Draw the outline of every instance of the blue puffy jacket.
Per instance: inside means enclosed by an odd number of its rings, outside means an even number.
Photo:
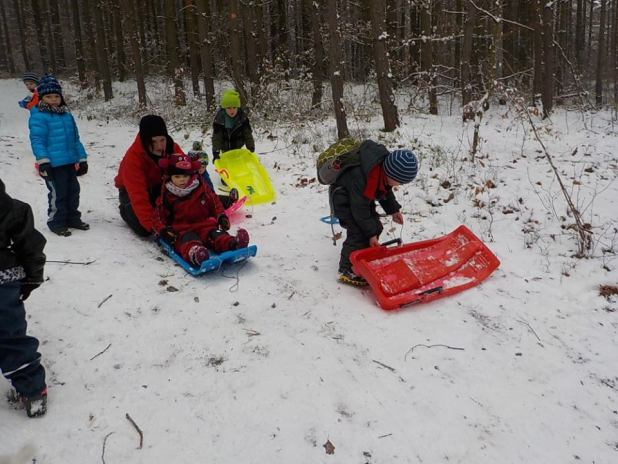
[[[56,167],[76,163],[88,157],[80,140],[78,130],[73,117],[70,112],[60,113],[55,113],[40,111],[38,107],[34,107],[31,111],[29,121],[30,139],[33,152],[38,163],[50,162],[52,167]]]

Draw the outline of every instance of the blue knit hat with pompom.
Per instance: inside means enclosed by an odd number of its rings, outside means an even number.
[[[58,81],[53,75],[45,74],[40,80],[37,89],[40,99],[45,95],[52,94],[57,94],[62,96],[62,87]]]

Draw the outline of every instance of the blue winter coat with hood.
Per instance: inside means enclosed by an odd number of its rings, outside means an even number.
[[[57,113],[42,111],[37,106],[31,109],[29,121],[30,138],[32,149],[38,164],[49,162],[53,168],[86,160],[87,154],[80,140],[78,130],[71,112]]]

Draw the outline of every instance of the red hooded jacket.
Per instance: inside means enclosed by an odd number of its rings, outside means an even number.
[[[35,90],[30,101],[26,106],[26,109],[30,110],[31,109],[35,106],[38,105],[39,101],[40,101],[38,92],[39,91]]]
[[[151,156],[149,156],[141,141],[139,133],[136,138],[125,154],[120,164],[117,176],[115,178],[115,186],[119,189],[125,189],[129,197],[133,209],[141,225],[148,230],[153,230],[154,209],[150,201],[149,192],[160,190],[162,182],[162,170]],[[178,145],[174,143],[173,148],[175,153],[184,153]]]
[[[198,177],[199,181],[198,187],[186,196],[180,197],[173,194],[164,185],[160,196],[157,200],[157,205],[155,221],[153,227],[154,231],[158,233],[166,226],[170,226],[180,235],[190,231],[195,232],[204,239],[209,231],[218,227],[218,216],[224,213],[224,209],[216,193],[211,189]]]

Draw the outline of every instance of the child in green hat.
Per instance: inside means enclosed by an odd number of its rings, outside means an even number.
[[[220,107],[215,116],[213,123],[212,145],[213,157],[213,161],[219,158],[220,153],[245,146],[250,152],[255,152],[255,144],[250,123],[247,115],[241,106],[240,95],[235,89],[227,89],[222,93],[220,101]]]

